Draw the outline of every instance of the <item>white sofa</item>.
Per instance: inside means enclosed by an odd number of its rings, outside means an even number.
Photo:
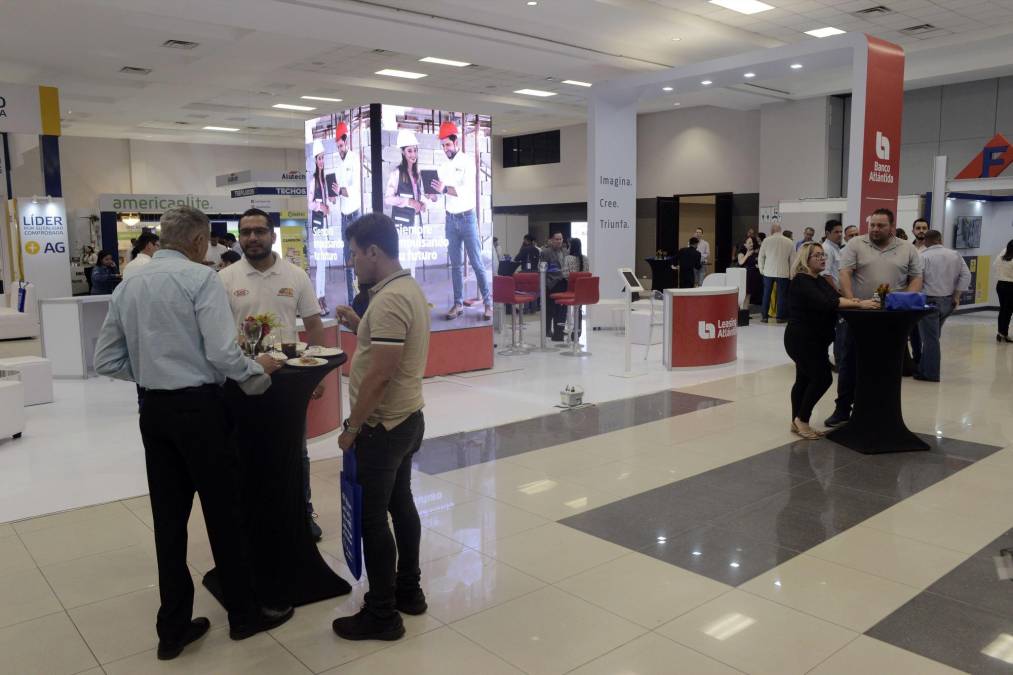
[[[24,400],[24,389],[22,383],[16,380],[0,380],[0,441],[11,438],[19,438],[24,430],[25,423]]]
[[[18,293],[17,286],[6,287],[6,294],[0,295],[0,340],[7,339],[32,338],[38,337],[40,333],[40,327],[38,313],[38,303],[32,283],[26,286],[25,312],[18,312]]]

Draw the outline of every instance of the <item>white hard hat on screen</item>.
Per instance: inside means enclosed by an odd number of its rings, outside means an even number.
[[[397,147],[402,148],[412,146],[418,146],[419,144],[418,140],[414,132],[408,129],[399,129],[397,137]]]
[[[314,158],[319,155],[324,154],[325,150],[324,144],[322,140],[317,139],[313,141],[313,145],[312,150]]]

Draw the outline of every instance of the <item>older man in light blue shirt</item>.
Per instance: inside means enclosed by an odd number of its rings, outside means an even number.
[[[939,231],[930,229],[924,236],[925,247],[921,254],[923,266],[923,288],[928,304],[936,307],[934,311],[919,321],[918,328],[922,344],[921,357],[915,379],[938,382],[940,378],[941,364],[940,336],[942,327],[948,317],[959,305],[961,293],[969,288],[971,277],[970,270],[960,253],[942,246],[942,235]]]
[[[202,264],[210,233],[208,216],[188,206],[168,210],[161,219],[161,251],[116,289],[96,346],[94,362],[97,373],[138,383],[143,392],[140,422],[152,509],[161,604],[157,617],[158,659],[176,658],[185,646],[205,635],[210,625],[206,618],[192,618],[194,589],[187,561],[187,526],[195,492],[199,495],[229,617],[231,639],[240,640],[281,624],[292,616],[292,607],[272,609],[261,607],[256,598],[241,515],[238,485],[239,453],[233,442],[221,388],[227,377],[237,381],[250,393],[261,393],[271,384],[268,375],[279,367],[270,357],[246,358],[237,345],[237,333],[225,290],[215,272]]]

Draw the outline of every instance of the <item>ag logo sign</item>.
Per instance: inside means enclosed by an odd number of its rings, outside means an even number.
[[[25,243],[25,251],[30,255],[35,255],[41,252],[44,253],[62,253],[66,252],[66,248],[64,242],[46,242],[43,248],[37,241],[31,240]]]
[[[2,96],[0,96],[0,117],[6,117],[7,115],[5,108],[6,108],[6,99]]]
[[[31,255],[35,255],[39,253],[41,249],[40,244],[36,241],[29,241],[25,243],[25,252]]]

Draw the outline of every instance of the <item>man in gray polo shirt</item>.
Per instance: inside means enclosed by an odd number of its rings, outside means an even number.
[[[884,208],[875,210],[869,220],[869,234],[855,237],[841,250],[839,264],[840,290],[845,297],[863,299],[872,297],[880,285],[887,284],[892,291],[921,292],[923,264],[920,255],[912,244],[896,237],[896,226],[893,212]],[[856,358],[854,341],[844,321],[837,328],[845,332],[844,343],[839,366],[838,391],[835,412],[824,421],[827,427],[836,427],[850,420],[856,381]]]

